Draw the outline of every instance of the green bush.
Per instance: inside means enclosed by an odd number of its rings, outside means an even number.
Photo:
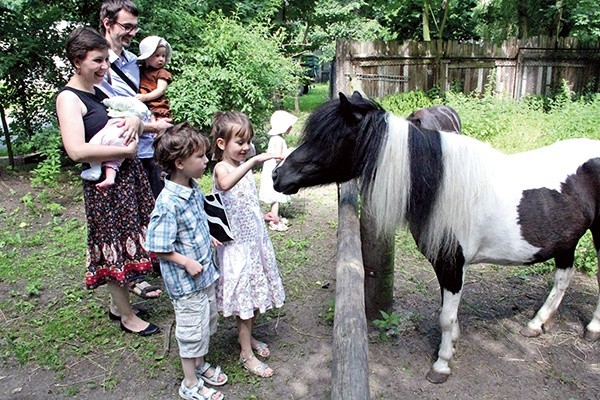
[[[62,141],[60,133],[57,127],[53,127],[41,131],[33,137],[32,142],[40,142],[36,147],[40,149],[43,159],[31,173],[32,174],[31,181],[33,185],[40,185],[57,186],[57,181],[60,174],[62,161],[64,154],[62,146]]]
[[[221,110],[240,111],[246,113],[255,125],[255,129],[260,131],[264,122],[268,120],[274,106],[273,97],[276,93],[285,94],[296,91],[298,78],[303,73],[296,63],[283,55],[280,49],[281,38],[270,33],[268,26],[259,22],[243,24],[236,18],[228,18],[213,12],[199,25],[194,47],[179,49],[180,53],[178,63],[180,70],[174,74],[174,80],[168,90],[174,116],[178,120],[185,120],[208,131],[214,112]]]

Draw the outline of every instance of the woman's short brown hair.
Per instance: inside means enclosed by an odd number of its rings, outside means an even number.
[[[66,51],[68,60],[74,65],[76,61],[81,61],[85,59],[89,51],[98,50],[104,50],[109,48],[109,44],[105,38],[98,33],[95,29],[88,27],[77,27],[68,35],[66,43]]]

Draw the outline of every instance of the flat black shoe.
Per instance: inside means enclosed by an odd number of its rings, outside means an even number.
[[[143,309],[135,309],[134,307],[133,311],[135,315],[142,319],[147,319],[144,317],[147,317],[149,312]],[[121,316],[119,316],[113,313],[112,313],[109,308],[108,315],[109,319],[115,321],[119,321],[121,320]]]
[[[128,333],[135,333],[139,335],[140,336],[149,336],[157,333],[160,332],[160,328],[152,323],[148,323],[148,327],[141,331],[137,332],[135,332],[125,327],[121,321],[120,326],[121,330]]]

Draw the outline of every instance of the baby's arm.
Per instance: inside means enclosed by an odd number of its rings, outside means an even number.
[[[277,157],[269,153],[263,153],[250,158],[232,171],[231,171],[222,163],[218,163],[215,167],[215,177],[217,186],[220,190],[227,191],[234,187],[245,175],[250,169],[257,165],[273,158],[282,159],[282,157]]]
[[[165,94],[168,86],[167,80],[158,78],[157,83],[157,88],[150,92],[145,94],[136,94],[136,98],[143,102],[146,102],[158,99]]]
[[[177,264],[182,266],[193,278],[203,271],[203,266],[197,261],[174,251],[167,253],[155,253],[158,257]]]

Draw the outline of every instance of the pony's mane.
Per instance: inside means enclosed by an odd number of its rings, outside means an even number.
[[[388,131],[377,160],[377,171],[363,196],[367,196],[370,208],[375,217],[378,232],[389,235],[399,227],[409,227],[422,251],[428,259],[434,260],[442,254],[449,255],[456,249],[456,240],[468,238],[477,219],[473,214],[482,207],[476,204],[488,204],[493,195],[492,183],[494,170],[504,155],[486,144],[463,135],[447,132],[437,132],[433,131],[412,133],[409,122],[391,114],[387,114]]]
[[[368,156],[379,152],[387,126],[385,119],[386,111],[377,103],[365,98],[352,96],[346,99],[352,104],[353,115],[344,115],[341,111],[339,98],[328,101],[315,110],[308,118],[301,135],[301,143],[306,143],[313,147],[333,150],[329,153],[333,158],[337,144],[349,137],[356,139],[355,154],[347,154],[355,161],[353,165],[353,174],[357,176],[365,174],[372,176],[376,167],[376,159]]]

